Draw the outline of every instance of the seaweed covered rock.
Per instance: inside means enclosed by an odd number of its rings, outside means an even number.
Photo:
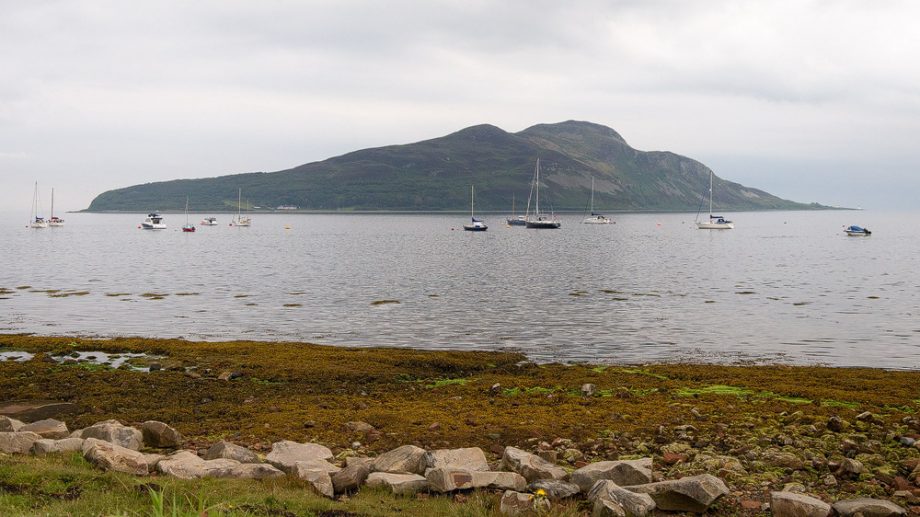
[[[177,430],[165,423],[151,420],[143,423],[141,429],[144,443],[149,447],[160,448],[172,448],[180,446],[183,439],[181,435]]]
[[[285,440],[273,443],[271,452],[266,456],[266,461],[282,471],[289,473],[293,471],[295,465],[298,461],[329,460],[333,458],[331,450],[324,446],[312,443],[302,443]]]
[[[627,487],[631,492],[648,494],[655,502],[657,507],[663,510],[703,513],[720,497],[730,492],[723,481],[709,474],[703,474],[679,479]]]
[[[590,464],[575,471],[571,475],[571,480],[580,487],[583,492],[588,492],[598,480],[610,480],[620,486],[642,485],[652,482],[652,458],[643,458],[637,460],[603,461]]]
[[[512,471],[522,475],[529,483],[540,479],[563,479],[567,476],[567,472],[563,468],[551,463],[536,455],[514,447],[509,446],[504,449],[502,460],[502,469]]]
[[[787,491],[772,492],[770,507],[775,517],[827,517],[831,512],[831,506],[821,500],[804,494]]]
[[[82,451],[84,458],[98,468],[141,476],[147,475],[149,470],[145,455],[135,450],[120,446],[111,442],[94,438],[89,438],[84,440]]]

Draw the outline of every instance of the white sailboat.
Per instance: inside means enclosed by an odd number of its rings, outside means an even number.
[[[49,227],[64,227],[64,219],[56,217],[54,214],[54,188],[52,188],[51,193],[51,216],[48,222]]]
[[[471,185],[471,224],[464,224],[463,227],[465,231],[486,231],[488,228],[486,224],[481,220],[475,218],[474,213],[474,187],[475,186]]]
[[[238,193],[238,215],[236,219],[230,223],[232,227],[233,226],[247,227],[251,226],[251,219],[249,216],[243,217],[241,214],[241,187]]]
[[[40,229],[48,227],[48,223],[43,216],[39,215],[41,211],[39,200],[38,185],[36,180],[33,196],[32,210],[31,211],[29,228]]]
[[[535,211],[532,217],[530,214],[530,198],[528,201],[527,212],[525,216],[525,224],[526,228],[535,229],[557,229],[561,227],[561,222],[557,221],[554,214],[547,215],[540,212],[539,195],[540,183],[540,161],[538,157],[536,163],[534,181],[532,186],[531,193],[536,192],[536,196]]]
[[[710,169],[709,203],[709,217],[708,221],[697,221],[697,225],[698,229],[733,229],[735,224],[731,221],[727,220],[722,216],[717,216],[713,215],[712,208],[713,186],[713,173]]]
[[[590,215],[582,220],[582,224],[610,224],[611,220],[605,216],[601,214],[596,214],[594,211],[594,191],[595,183],[593,175],[592,178],[592,182],[590,204]]]

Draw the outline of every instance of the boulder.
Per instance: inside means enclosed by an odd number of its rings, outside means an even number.
[[[795,470],[800,470],[804,469],[804,461],[792,452],[775,449],[768,449],[762,453],[762,457],[763,461],[773,466]]]
[[[110,442],[94,438],[86,438],[83,444],[82,451],[84,458],[98,468],[141,476],[148,474],[149,469],[146,459],[142,453]]]
[[[428,489],[428,483],[425,477],[415,474],[404,474],[380,472],[373,472],[366,478],[366,485],[370,487],[384,487],[389,489],[393,494],[400,495],[411,495]]]
[[[48,454],[66,452],[81,451],[83,446],[84,440],[80,438],[65,438],[60,440],[46,439],[41,439],[34,442],[31,451],[35,455],[40,456]]]
[[[425,457],[427,468],[451,468],[462,469],[470,471],[489,471],[489,465],[483,450],[477,447],[472,448],[446,449],[434,450],[426,453]]]
[[[32,432],[39,434],[42,438],[53,439],[58,439],[67,438],[70,432],[64,422],[54,419],[43,419],[23,426],[18,430]]]
[[[607,515],[614,515],[613,510],[598,504],[604,501],[610,501],[623,510],[623,515],[642,517],[650,514],[656,509],[656,504],[650,495],[633,492],[624,488],[609,480],[600,480],[592,487],[587,496],[588,500],[595,503],[595,512],[600,506]]]
[[[266,463],[239,463],[231,466],[212,468],[208,469],[208,477],[225,478],[252,479],[263,479],[268,478],[281,477],[285,475],[282,471]],[[228,460],[224,458],[221,460]]]
[[[907,515],[906,510],[898,505],[886,500],[867,498],[859,498],[835,502],[832,506],[833,510],[841,517],[878,517],[901,516]]]
[[[571,481],[579,486],[583,492],[588,492],[598,480],[610,480],[620,486],[642,485],[652,482],[652,458],[644,458],[636,460],[606,461],[592,463],[575,471],[571,475]]]
[[[35,433],[18,431],[19,432],[0,432],[0,452],[11,454],[26,454],[30,452],[34,442],[41,439],[41,436]]]
[[[159,461],[156,469],[165,474],[182,479],[195,479],[207,477],[214,477],[215,473],[236,467],[241,464],[234,460],[226,459],[204,460],[192,451],[182,450],[174,453]]]
[[[837,468],[836,474],[841,477],[849,477],[856,478],[865,471],[864,465],[858,460],[850,458],[843,458],[838,469]]]
[[[334,498],[334,486],[331,479],[330,472],[315,462],[326,460],[316,460],[312,462],[307,461],[303,462],[297,462],[292,472],[293,475],[307,483],[317,493],[329,498]]]
[[[559,500],[573,497],[580,493],[580,489],[578,485],[566,481],[550,479],[542,479],[529,484],[526,488],[531,492],[535,493],[541,489],[546,497],[552,500]]]
[[[0,416],[0,432],[15,432],[20,430],[25,424],[19,420],[15,419],[5,416]]]
[[[296,474],[297,470],[320,470],[331,474],[342,470],[337,466],[325,460],[317,459],[313,460],[301,461],[295,462],[292,472]]]
[[[540,479],[563,479],[567,476],[567,472],[560,467],[549,462],[538,456],[514,447],[509,446],[504,449],[501,466],[502,470],[509,470],[522,475],[529,483]]]
[[[780,492],[772,492],[770,506],[774,517],[827,517],[831,512],[831,506],[821,500],[804,494],[787,491]]]
[[[627,514],[624,508],[616,502],[608,499],[599,499],[594,503],[592,517],[627,517]]]
[[[220,441],[209,448],[204,457],[206,460],[221,459],[232,459],[244,463],[262,463],[257,455],[249,449],[226,441]]]
[[[79,437],[86,439],[91,438],[109,442],[125,448],[137,451],[143,446],[143,437],[141,431],[135,428],[123,425],[118,420],[107,420],[93,425],[82,430]]]
[[[333,455],[327,447],[317,444],[309,443],[301,443],[290,441],[281,441],[273,443],[271,452],[266,457],[267,462],[287,473],[292,473],[295,463],[299,461],[324,460],[329,460],[333,458]]]
[[[721,496],[730,492],[727,487],[721,479],[708,474],[703,474],[679,479],[627,487],[631,492],[648,494],[655,501],[657,508],[664,510],[702,513]]]
[[[550,507],[550,503],[548,499],[536,497],[532,494],[523,493],[511,490],[508,490],[503,493],[500,503],[500,511],[502,515],[517,516],[534,515],[540,513],[544,513],[548,511]]]
[[[426,462],[426,454],[425,450],[413,445],[405,445],[382,454],[375,459],[371,471],[378,472],[423,474],[425,472]]]
[[[331,479],[335,493],[343,493],[356,491],[366,480],[371,471],[371,461],[346,461],[346,466],[335,473],[331,474]]]
[[[142,453],[148,465],[148,470],[151,474],[157,471],[157,466],[161,460],[165,459],[167,456],[163,454],[155,453]]]
[[[143,423],[141,429],[144,443],[149,447],[160,448],[173,448],[178,447],[182,443],[183,439],[180,433],[172,427],[162,422],[150,420]]]
[[[366,434],[376,430],[374,426],[365,422],[361,421],[352,421],[344,423],[344,426],[346,430],[352,433],[359,434]]]
[[[512,472],[493,472],[473,471],[455,468],[434,468],[428,470],[425,475],[430,490],[442,493],[470,489],[505,489],[523,491],[526,486],[526,480],[519,474]]]

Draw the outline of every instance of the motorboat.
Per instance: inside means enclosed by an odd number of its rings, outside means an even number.
[[[861,227],[856,225],[852,225],[845,227],[844,232],[849,236],[867,236],[871,235],[871,231],[866,228]]]
[[[166,224],[162,222],[163,218],[159,213],[155,212],[150,212],[147,216],[145,220],[141,224],[141,228],[147,230],[161,230],[167,228]]]
[[[202,220],[199,224],[203,226],[216,226],[218,225],[216,217],[207,217]]]

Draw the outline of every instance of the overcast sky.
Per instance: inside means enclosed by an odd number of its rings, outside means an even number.
[[[702,161],[722,177],[799,201],[872,208],[915,208],[920,195],[920,1],[684,1],[680,0],[578,1],[331,1],[233,0],[80,1],[0,0],[0,207],[29,212],[34,180],[41,182],[46,211],[49,188],[56,187],[56,210],[82,209],[101,191],[151,181],[282,169],[367,147],[424,140],[484,122],[515,132],[537,123],[577,119],[609,125],[639,150],[669,150]]]

